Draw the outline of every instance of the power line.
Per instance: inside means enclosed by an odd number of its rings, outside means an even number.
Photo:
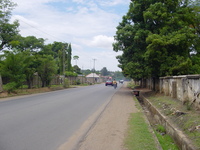
[[[55,39],[63,41],[64,42],[62,39],[59,39],[59,38],[52,35],[46,32],[44,32],[44,31],[37,28],[32,25],[31,25],[28,23],[16,17],[14,17],[18,20],[19,20],[29,26],[35,29],[36,30],[37,30],[45,34],[54,38]],[[37,32],[37,34],[38,34],[38,33]]]

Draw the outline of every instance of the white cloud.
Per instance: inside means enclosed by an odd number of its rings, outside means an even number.
[[[109,37],[105,35],[97,35],[99,36],[95,36],[93,39],[88,45],[95,47],[101,48],[105,48],[112,49],[112,43],[114,42],[114,38],[113,37]]]
[[[72,43],[73,55],[79,55],[79,61],[83,64],[88,64],[84,66],[89,67],[87,60],[91,60],[98,55],[97,64],[103,64],[109,66],[111,66],[107,69],[114,69],[118,70],[117,64],[117,60],[115,58],[117,54],[112,50],[113,37],[116,30],[116,26],[120,23],[122,16],[120,15],[124,12],[115,13],[120,10],[111,11],[107,8],[115,9],[115,5],[122,7],[128,7],[129,0],[126,1],[122,0],[66,0],[23,0],[13,0],[13,2],[18,3],[18,7],[13,11],[13,20],[18,19],[20,23],[20,29],[22,36],[34,35],[39,38],[47,39],[51,42],[56,41],[67,42]],[[100,69],[107,66],[100,66],[99,65]],[[108,59],[110,63],[103,63],[107,61]],[[50,4],[54,2],[55,5]],[[111,67],[112,65],[115,67]]]
[[[130,2],[131,1],[117,0],[103,0],[105,1],[100,1],[100,5],[107,6],[113,6],[121,4],[126,4],[124,3],[129,4]]]

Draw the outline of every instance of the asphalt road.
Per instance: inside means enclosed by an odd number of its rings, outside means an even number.
[[[89,86],[63,90],[21,97],[12,98],[12,100],[6,100],[0,101],[0,150],[55,150],[61,145],[67,141],[94,112],[105,103],[108,102],[119,88],[115,90],[112,86],[107,86],[107,87],[103,84]]]

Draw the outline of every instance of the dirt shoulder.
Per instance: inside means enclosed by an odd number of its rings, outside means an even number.
[[[83,140],[79,145],[78,150],[125,150],[123,143],[123,141],[125,137],[127,128],[128,128],[128,124],[127,123],[129,119],[131,113],[136,113],[138,110],[135,105],[135,103],[133,100],[133,95],[130,89],[126,88],[126,87],[125,83],[120,90],[116,92],[111,101],[96,123],[93,127],[87,134]]]

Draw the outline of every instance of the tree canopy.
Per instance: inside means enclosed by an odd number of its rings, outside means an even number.
[[[2,75],[3,79],[7,78],[6,79],[5,85],[11,89],[19,88],[26,80],[29,88],[32,88],[33,78],[35,74],[38,74],[42,82],[42,86],[49,86],[50,82],[55,75],[59,74],[63,74],[67,71],[73,73],[73,69],[71,65],[71,59],[72,49],[71,44],[61,42],[57,42],[46,44],[44,38],[38,38],[34,36],[30,36],[24,37],[20,35],[18,29],[19,25],[18,21],[14,21],[12,24],[10,19],[12,14],[12,11],[16,5],[9,0],[0,0],[0,49],[1,53],[0,62],[0,80]],[[2,92],[2,83],[0,83],[0,89]]]
[[[144,0],[132,0],[129,9],[127,13],[123,18],[121,23],[117,27],[117,31],[115,37],[115,43],[113,43],[113,50],[117,52],[118,51],[123,51],[122,55],[117,57],[120,64],[119,66],[122,70],[125,75],[135,79],[138,79],[150,77],[156,77],[172,75],[180,75],[187,74],[200,73],[198,68],[200,68],[199,63],[199,43],[199,37],[197,33],[199,33],[198,27],[199,23],[199,6],[193,5],[192,1],[188,0],[154,0],[150,1]]]
[[[19,31],[18,29],[19,25],[18,21],[14,21],[13,23],[10,23],[11,12],[14,8],[17,5],[12,2],[8,0],[0,0],[0,51],[4,49],[5,47],[9,47],[10,42],[12,42],[14,38],[18,33]]]

